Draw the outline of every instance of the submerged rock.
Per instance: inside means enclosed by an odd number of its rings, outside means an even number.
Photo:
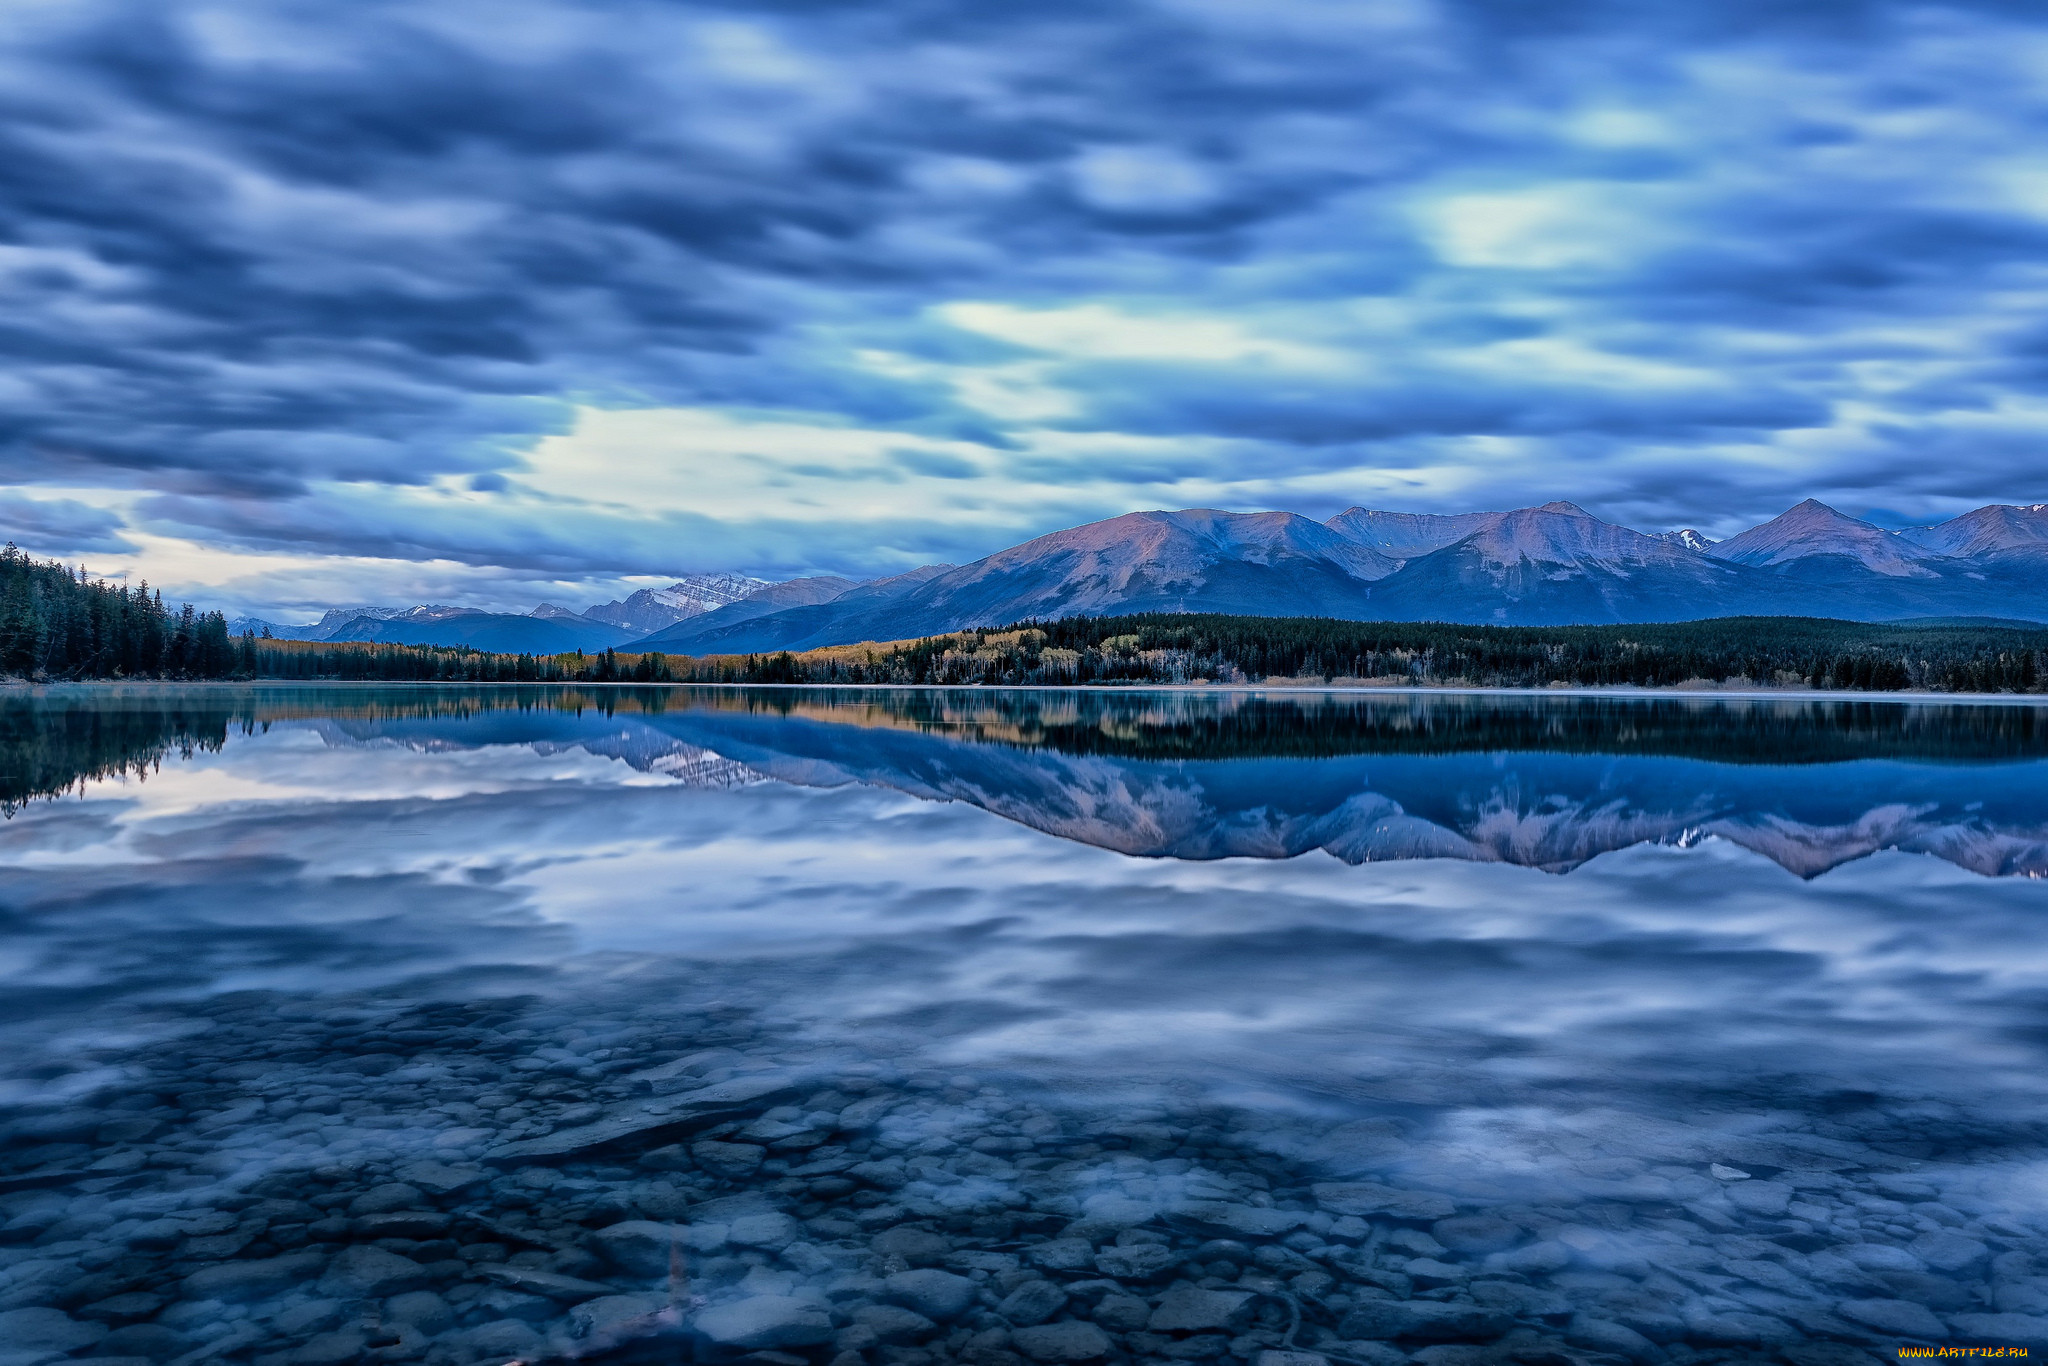
[[[1473,1305],[1432,1301],[1367,1300],[1353,1308],[1338,1327],[1339,1334],[1346,1338],[1381,1340],[1418,1339],[1438,1341],[1466,1340],[1487,1341],[1503,1336],[1514,1327],[1513,1318],[1505,1312]]]
[[[246,1301],[275,1295],[291,1287],[317,1279],[327,1260],[325,1254],[314,1252],[245,1261],[220,1263],[198,1269],[183,1279],[183,1296],[190,1300]]]
[[[1042,1278],[1026,1282],[1001,1301],[996,1312],[1015,1326],[1029,1326],[1044,1322],[1065,1306],[1069,1297],[1065,1290]]]
[[[1384,1215],[1421,1221],[1440,1220],[1454,1213],[1456,1206],[1449,1198],[1434,1193],[1398,1189],[1367,1182],[1317,1183],[1312,1191],[1319,1206],[1333,1214],[1346,1214],[1359,1216]]]
[[[673,1262],[680,1261],[684,1250],[691,1247],[688,1228],[642,1220],[630,1220],[612,1224],[594,1232],[589,1239],[590,1244],[600,1256],[629,1274],[650,1278],[668,1274]]]
[[[1598,1352],[1607,1353],[1635,1362],[1643,1363],[1661,1360],[1663,1353],[1655,1343],[1640,1333],[1620,1323],[1586,1315],[1577,1315],[1570,1321],[1565,1333],[1566,1341],[1572,1345]]]
[[[932,1319],[900,1305],[877,1304],[863,1306],[852,1312],[853,1322],[866,1330],[882,1343],[904,1344],[923,1340],[938,1332],[938,1326]]]
[[[756,1115],[770,1106],[798,1095],[798,1078],[787,1074],[768,1074],[739,1078],[709,1086],[670,1101],[646,1102],[626,1106],[598,1121],[562,1130],[540,1138],[500,1145],[486,1152],[483,1160],[500,1165],[536,1161],[558,1160],[632,1143],[649,1146],[730,1118]]]
[[[695,1315],[694,1326],[713,1342],[732,1347],[762,1349],[810,1347],[827,1342],[833,1333],[830,1315],[811,1301],[786,1296],[762,1295],[708,1308]]]
[[[1895,1299],[1846,1300],[1837,1305],[1837,1310],[1843,1317],[1885,1333],[1930,1341],[1945,1337],[1947,1329],[1940,1319],[1922,1305],[1908,1301]]]
[[[104,1325],[77,1321],[56,1308],[28,1307],[0,1312],[0,1352],[59,1355],[74,1353],[105,1338],[109,1332]]]
[[[478,1276],[511,1289],[566,1303],[574,1303],[614,1292],[615,1287],[538,1268],[486,1265],[477,1269]]]
[[[883,1231],[870,1240],[870,1246],[879,1256],[899,1258],[913,1267],[937,1265],[955,1247],[951,1239],[916,1226],[904,1225]]]
[[[1223,1202],[1192,1202],[1176,1206],[1169,1213],[1174,1222],[1210,1233],[1251,1238],[1276,1238],[1301,1227],[1308,1222],[1308,1215],[1296,1212]]]
[[[882,1284],[887,1298],[933,1320],[945,1322],[961,1317],[976,1300],[978,1288],[974,1280],[933,1268],[925,1268],[898,1273],[887,1277]]]
[[[410,1259],[373,1246],[359,1245],[346,1249],[331,1262],[319,1282],[320,1292],[342,1299],[376,1299],[421,1288],[429,1279],[424,1266]]]
[[[2037,1348],[2048,1344],[2048,1315],[2030,1315],[2011,1313],[1965,1313],[1949,1314],[1948,1322],[1955,1332],[1970,1344],[1989,1345],[2007,1344]]]
[[[1249,1292],[1225,1290],[1206,1290],[1183,1284],[1170,1289],[1149,1316],[1147,1326],[1151,1332],[1199,1332],[1241,1328],[1251,1320],[1255,1297]]]
[[[533,1359],[546,1353],[546,1342],[527,1322],[509,1318],[489,1321],[460,1334],[462,1346],[472,1358],[480,1360],[507,1359]]]
[[[1076,1320],[1017,1329],[1011,1336],[1017,1352],[1034,1361],[1051,1363],[1092,1361],[1107,1355],[1113,1345],[1104,1330],[1091,1323]]]

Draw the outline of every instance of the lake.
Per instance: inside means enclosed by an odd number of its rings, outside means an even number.
[[[1356,1366],[1764,1361],[1849,1366],[1918,1345],[2048,1346],[2048,707],[1899,701],[1412,694],[361,686],[62,688],[0,693],[0,1362],[448,1363],[753,1361],[768,1366],[1189,1362]]]

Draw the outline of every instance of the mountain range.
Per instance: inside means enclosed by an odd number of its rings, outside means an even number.
[[[734,574],[702,574],[580,612],[546,603],[526,616],[443,607],[335,609],[310,627],[268,629],[293,638],[455,644],[511,651],[623,648],[695,655],[795,650],[1074,615],[1175,611],[1516,625],[1551,625],[1675,621],[1734,615],[1798,615],[1876,621],[1963,617],[2048,621],[2048,504],[1988,506],[1936,525],[1891,531],[1809,499],[1768,522],[1717,543],[1690,529],[1649,535],[1604,521],[1567,501],[1508,511],[1437,515],[1353,508],[1321,522],[1289,512],[1233,513],[1205,509],[1140,512],[1051,533],[962,566],[936,565],[865,583],[827,575],[774,584]]]
[[[1291,513],[1142,512],[1052,533],[963,566],[938,566],[854,587],[826,601],[770,612],[717,609],[677,623],[634,644],[682,654],[749,653],[911,637],[970,627],[1068,615],[1187,611],[1479,624],[1550,625],[1672,621],[1734,615],[1804,615],[1875,621],[1958,616],[2048,621],[2048,505],[1986,507],[1939,525],[1895,533],[1811,500],[1721,543],[1687,530],[1652,536],[1600,520],[1568,501],[1509,511],[1440,516],[1352,508],[1322,523]]]
[[[738,603],[757,591],[771,586],[768,581],[727,573],[691,576],[663,589],[641,589],[626,598],[593,607],[579,614],[544,602],[532,615],[570,619],[578,616],[601,621],[641,634],[658,631],[690,617]]]
[[[728,614],[722,620],[732,621],[830,599],[856,586],[856,580],[826,576],[776,583],[730,573],[688,576],[665,588],[646,589],[581,612],[545,601],[527,615],[441,605],[424,605],[406,609],[377,606],[331,608],[315,623],[291,626],[245,616],[229,622],[230,634],[251,633],[295,640],[465,646],[493,652],[547,654],[617,647],[714,610]]]

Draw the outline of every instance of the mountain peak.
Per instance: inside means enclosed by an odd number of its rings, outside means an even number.
[[[357,606],[347,606],[327,609],[312,629],[316,631],[340,627],[358,619],[367,617],[376,620],[387,620],[401,615],[405,609],[367,605]]]
[[[1716,543],[1692,527],[1658,534],[1654,538],[1692,551],[1705,553]]]
[[[1771,520],[1715,545],[1709,553],[1723,560],[1760,567],[1778,566],[1813,557],[1833,556],[1851,559],[1868,569],[1890,577],[1936,577],[1922,562],[1940,554],[1878,526],[1842,513],[1816,499],[1808,498]]]
[[[1573,568],[1588,562],[1607,564],[1628,563],[1646,564],[1670,561],[1681,553],[1660,539],[1606,522],[1567,502],[1554,502],[1501,514],[1461,543],[1479,552],[1488,562],[1506,566],[1525,561]]]
[[[653,633],[687,619],[737,603],[771,586],[767,581],[729,572],[715,572],[685,576],[666,588],[639,589],[628,597],[589,608],[582,616],[632,630]]]
[[[1354,506],[1323,524],[1343,537],[1396,559],[1408,559],[1442,549],[1497,521],[1503,514],[1482,512],[1447,515],[1394,512]]]
[[[1970,556],[2017,550],[2039,550],[2048,547],[2048,504],[2024,505],[1993,505],[1985,506],[1933,526],[1906,529],[1898,534],[1910,543],[1945,555]]]
[[[983,564],[1000,573],[1056,555],[1074,561],[1066,573],[1097,584],[1095,591],[1121,592],[1133,581],[1202,583],[1211,566],[1226,562],[1272,566],[1284,561],[1323,561],[1353,579],[1371,581],[1396,572],[1398,561],[1320,522],[1289,512],[1236,513],[1200,508],[1138,512],[1055,532],[998,553],[963,570],[975,572]]]

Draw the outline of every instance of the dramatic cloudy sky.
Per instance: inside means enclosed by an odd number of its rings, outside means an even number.
[[[1816,0],[1036,0],[791,0],[746,4],[505,0],[9,0],[0,31],[0,531],[33,551],[142,575],[207,603],[290,616],[331,601],[586,602],[687,570],[874,573],[977,556],[1040,531],[1142,507],[1469,510],[1567,497],[1632,526],[1732,532],[1810,494],[1893,525],[2048,492],[2048,13],[2038,3],[1918,5]]]

